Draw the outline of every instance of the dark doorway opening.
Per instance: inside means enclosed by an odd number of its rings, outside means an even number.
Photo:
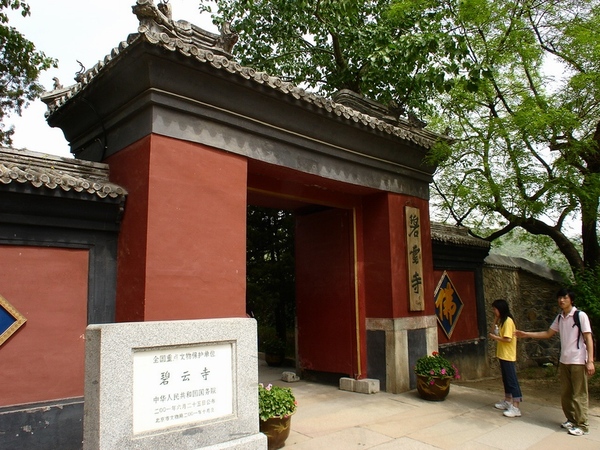
[[[295,262],[294,249],[295,237],[294,212],[287,210],[249,205],[247,212],[247,279],[246,300],[247,314],[256,319],[258,327],[258,341],[259,351],[265,353],[272,364],[278,364],[295,359],[295,320],[296,314],[295,291]]]
[[[265,352],[285,343],[286,365],[295,367],[301,377],[327,375],[360,377],[363,371],[359,328],[362,322],[358,256],[360,235],[357,225],[360,221],[362,198],[372,191],[363,187],[341,183],[253,161],[249,163],[247,201],[248,208],[247,253],[247,309],[258,321],[259,351]],[[282,253],[283,240],[287,251]]]
[[[309,205],[293,209],[281,209],[270,207],[249,205],[247,213],[247,280],[246,299],[247,313],[258,321],[258,347],[269,364],[296,367],[304,375],[321,379],[329,373],[337,380],[341,376],[352,376],[356,374],[357,359],[356,306],[354,262],[354,230],[351,210]]]

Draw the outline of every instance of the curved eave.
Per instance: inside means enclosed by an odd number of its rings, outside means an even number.
[[[123,187],[108,181],[108,166],[103,164],[57,157],[39,153],[12,149],[1,149],[0,154],[0,184],[5,185],[15,184],[28,185],[35,188],[46,188],[52,190],[71,191],[94,196],[102,199],[110,198],[124,201],[127,192]]]

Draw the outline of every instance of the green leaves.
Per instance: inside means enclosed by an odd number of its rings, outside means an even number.
[[[259,410],[259,416],[262,421],[275,417],[284,417],[289,416],[295,413],[297,406],[295,398],[292,392],[291,388],[281,387],[269,384],[265,387],[261,382],[258,386]]]
[[[432,355],[427,355],[418,359],[415,368],[415,373],[418,375],[425,376],[430,380],[434,377],[449,378],[447,377],[455,378],[459,378],[459,375],[457,367],[449,362],[446,358],[442,356],[437,352],[433,352]]]
[[[247,218],[247,287],[246,298],[247,306],[257,320],[260,327],[276,328],[280,338],[285,338],[285,328],[293,326],[295,305],[294,298],[295,293],[294,276],[294,218],[291,212],[287,211],[249,206]]]
[[[410,1],[406,0],[345,0],[341,1],[309,0],[300,2],[284,0],[246,2],[241,0],[217,0],[218,11],[213,17],[217,22],[230,21],[241,36],[233,55],[242,63],[280,76],[327,96],[340,89],[350,89],[384,103],[392,101],[418,111],[427,111],[430,105],[426,100],[451,89],[451,78],[470,76],[477,67],[466,70],[462,62],[467,54],[464,40],[452,29],[444,3],[437,0]]]
[[[458,7],[455,19],[465,37],[473,63],[479,67],[480,79],[473,71],[465,82],[455,83],[448,95],[439,99],[440,116],[452,125],[456,142],[452,147],[452,155],[435,148],[432,157],[440,163],[436,179],[438,194],[433,201],[439,208],[450,208],[452,217],[459,222],[479,230],[484,235],[499,236],[516,225],[535,235],[544,235],[553,240],[575,273],[586,265],[595,266],[600,263],[597,230],[599,188],[596,182],[600,169],[598,141],[593,139],[600,116],[599,68],[593,56],[597,49],[598,0],[532,3],[525,0],[498,2],[484,0],[469,0]],[[543,63],[550,56],[567,70],[562,82],[552,82],[544,71]],[[571,232],[575,220],[581,220],[583,252],[564,234]]]
[[[5,9],[9,8],[15,10],[21,9],[21,13],[23,17],[30,15],[30,8],[27,3],[20,0],[0,0],[0,23],[5,24],[9,22],[8,17],[4,11]]]
[[[56,65],[56,61],[45,56],[43,52],[36,51],[34,44],[28,40],[14,28],[7,25],[8,19],[3,10],[9,7],[16,10],[21,8],[23,16],[29,15],[29,6],[25,3],[18,0],[0,0],[0,123],[10,112],[15,112],[20,115],[24,107],[31,101],[38,97],[43,92],[43,88],[37,81],[40,72]],[[0,124],[0,144],[11,145],[12,141],[11,137],[14,132],[13,128],[6,130]]]

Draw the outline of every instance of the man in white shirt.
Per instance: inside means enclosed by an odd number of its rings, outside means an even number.
[[[589,433],[588,412],[589,401],[587,376],[592,376],[595,372],[592,332],[588,316],[582,311],[578,311],[574,304],[574,293],[561,288],[557,293],[558,305],[562,311],[556,318],[547,331],[535,332],[515,331],[515,335],[520,338],[548,339],[558,332],[560,336],[561,348],[560,360],[561,400],[562,408],[567,420],[560,425],[573,435],[580,436]],[[580,327],[576,323],[576,310]]]

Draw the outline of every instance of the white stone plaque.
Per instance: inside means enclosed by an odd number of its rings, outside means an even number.
[[[136,434],[212,420],[233,414],[233,375],[232,342],[221,343],[133,350],[133,433]]]

